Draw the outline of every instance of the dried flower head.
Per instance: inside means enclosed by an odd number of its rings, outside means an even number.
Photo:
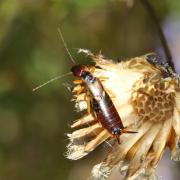
[[[140,179],[155,178],[155,169],[159,160],[160,160],[167,145],[170,149],[172,154],[172,159],[176,161],[180,160],[180,95],[179,78],[171,69],[167,64],[162,64],[158,62],[153,54],[151,54],[140,57],[133,58],[129,60],[118,63],[105,59],[101,54],[96,56],[88,51],[84,51],[80,50],[91,56],[96,65],[93,68],[93,75],[98,78],[99,78],[107,92],[110,96],[122,120],[124,126],[137,131],[137,134],[122,134],[120,137],[120,145],[116,141],[104,161],[93,167],[92,174],[95,179],[106,179],[114,168],[118,166],[126,179]],[[74,79],[75,86],[73,90],[74,95],[73,99],[76,103],[76,107],[78,107],[78,111],[86,111],[85,115],[71,125],[71,128],[76,128],[72,134],[68,134],[70,141],[68,146],[67,157],[68,159],[77,160],[88,154],[96,148],[100,144],[113,138],[111,134],[105,129],[101,125],[95,117],[89,99],[91,98],[85,86],[79,79]]]

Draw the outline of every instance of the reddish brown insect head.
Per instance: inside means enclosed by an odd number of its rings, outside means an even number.
[[[76,65],[71,68],[71,72],[72,72],[74,76],[79,77],[81,77],[82,74],[85,70],[85,66],[83,65]]]

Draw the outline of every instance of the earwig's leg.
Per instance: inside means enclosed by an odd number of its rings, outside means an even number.
[[[78,92],[77,90],[77,94],[81,94],[84,90],[86,88],[82,87],[81,86],[81,90],[80,88]]]
[[[94,73],[96,68],[93,66],[88,66],[89,71],[92,73]]]
[[[96,147],[110,137],[111,137],[111,134],[108,133],[107,130],[104,129],[98,136],[87,144],[85,148],[85,152],[89,152],[96,148]]]
[[[71,128],[77,128],[77,127],[85,125],[91,123],[98,121],[95,119],[94,118],[92,114],[87,114],[75,122],[71,125]]]
[[[82,84],[84,82],[80,79],[75,79],[73,82],[75,85]]]
[[[76,102],[83,101],[85,101],[86,93],[80,93],[82,94],[74,95],[74,100],[75,98]]]
[[[77,94],[81,94],[85,89],[85,87],[83,86],[79,86],[81,85],[77,86],[73,89],[73,94],[75,92]]]
[[[105,81],[109,79],[110,78],[103,76],[101,76],[99,77],[100,81]]]
[[[100,120],[97,118],[98,123],[101,124]]]
[[[78,91],[81,87],[81,85],[77,85],[73,88],[72,92],[74,93]]]
[[[105,81],[109,79],[108,77],[104,76],[100,76],[97,78],[101,81]],[[88,68],[91,73],[94,73],[96,69],[96,67],[92,66]]]
[[[86,97],[87,101],[87,111],[89,115],[91,112],[91,98],[88,94]]]
[[[115,95],[111,90],[104,87],[105,91],[108,93],[111,98],[115,98],[116,96]]]

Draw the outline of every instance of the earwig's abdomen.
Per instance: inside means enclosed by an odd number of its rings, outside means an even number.
[[[121,131],[120,130],[124,129],[124,127],[121,120],[119,115],[111,99],[107,93],[105,92],[104,91],[104,95],[101,100],[97,101],[98,100],[93,99],[93,105],[97,118],[100,122],[103,127],[108,130],[109,133],[114,134],[112,133],[116,131],[117,130]],[[120,131],[119,133],[121,133]]]

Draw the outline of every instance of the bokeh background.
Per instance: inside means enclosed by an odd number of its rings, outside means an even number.
[[[84,180],[90,176],[90,172],[93,165],[99,163],[108,147],[105,144],[83,159],[75,162],[65,159],[64,155],[68,141],[65,133],[70,132],[69,124],[81,115],[75,112],[74,105],[70,100],[72,96],[63,83],[71,83],[72,77],[63,78],[50,84],[35,92],[31,90],[38,85],[58,75],[63,74],[69,71],[72,65],[64,48],[57,30],[60,26],[70,51],[77,63],[83,63],[87,64],[91,63],[89,59],[84,56],[77,54],[77,48],[82,48],[89,49],[95,53],[102,52],[105,56],[115,60],[124,59],[148,53],[154,51],[158,51],[164,57],[161,44],[154,24],[147,12],[138,0],[134,1],[130,0],[126,3],[122,0],[93,0],[89,1],[81,0],[1,0],[0,3],[0,180]],[[152,3],[157,13],[171,48],[177,71],[180,72],[180,65],[179,61],[180,53],[180,1],[176,0],[151,0]],[[158,175],[163,177],[164,180],[178,180],[180,176],[180,164],[171,161],[169,152],[168,150],[159,165],[158,170]],[[117,180],[117,173],[113,178]]]

